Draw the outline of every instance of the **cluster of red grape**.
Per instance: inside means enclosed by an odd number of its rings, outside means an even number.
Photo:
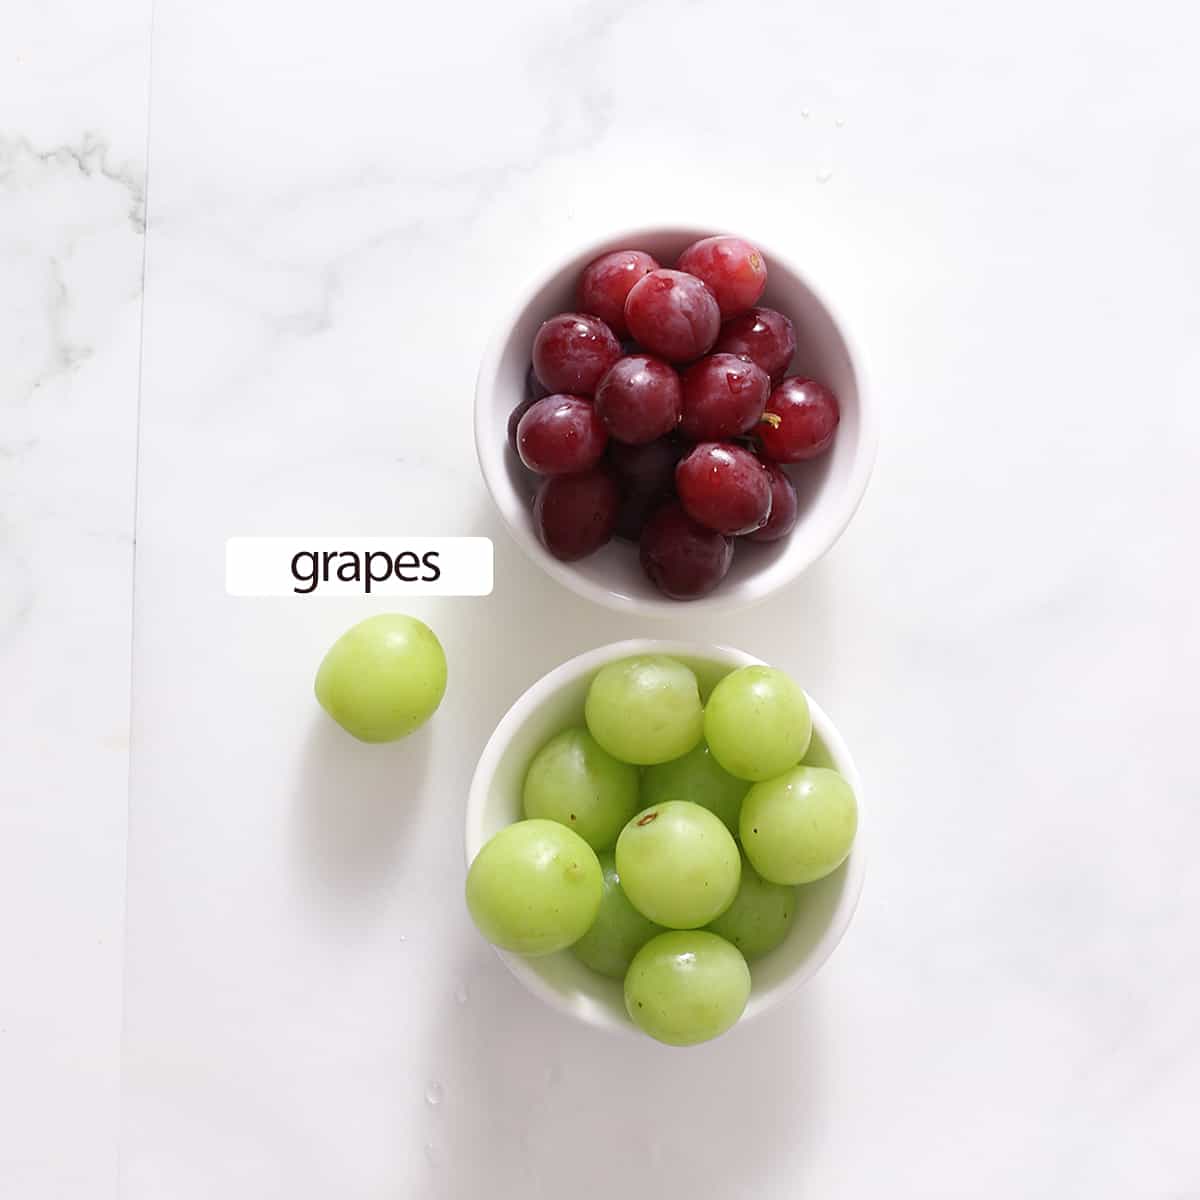
[[[566,562],[584,558],[616,536],[639,542],[642,569],[665,595],[680,600],[698,598],[714,589],[731,567],[735,536],[766,543],[788,536],[798,519],[796,486],[781,466],[813,458],[831,446],[840,417],[832,391],[813,379],[785,375],[796,348],[795,328],[786,314],[756,305],[767,283],[767,266],[761,253],[744,239],[718,235],[690,245],[670,270],[639,249],[607,252],[584,268],[578,287],[578,311],[561,313],[543,322],[534,340],[527,396],[509,417],[508,438],[525,467],[543,477],[535,493],[534,516],[539,538],[552,555]]]

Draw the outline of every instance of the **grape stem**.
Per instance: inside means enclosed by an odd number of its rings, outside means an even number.
[[[637,821],[637,826],[641,827],[646,825],[656,819],[659,814],[655,811],[645,815]]]
[[[772,412],[764,412],[760,422],[768,424],[773,428],[778,429],[782,423],[782,419],[780,415]]]

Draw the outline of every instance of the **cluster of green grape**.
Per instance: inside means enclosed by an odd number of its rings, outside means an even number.
[[[690,1045],[718,1036],[739,1020],[750,994],[748,962],[778,947],[790,930],[799,886],[825,877],[846,860],[857,829],[857,804],[849,784],[834,770],[804,763],[813,731],[804,691],[783,672],[762,665],[738,669],[721,678],[704,705],[696,676],[685,664],[659,654],[619,660],[602,668],[591,682],[585,705],[585,727],[563,730],[539,751],[528,768],[523,787],[524,819],[500,831],[479,851],[468,873],[466,895],[472,917],[488,941],[520,955],[540,956],[569,948],[589,969],[624,982],[625,1007],[632,1021],[647,1034],[670,1045]]]

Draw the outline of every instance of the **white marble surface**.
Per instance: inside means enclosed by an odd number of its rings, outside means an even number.
[[[0,1195],[16,1198],[111,1197],[116,1194],[128,758],[132,550],[138,361],[142,282],[149,29],[149,0],[109,0],[103,5],[52,0],[6,8],[0,45],[0,683],[0,1085]]]
[[[1200,1197],[1194,1118],[1200,1075],[1195,697],[1188,669],[1200,653],[1193,523],[1200,496],[1198,377],[1200,141],[1190,49],[1196,20],[1179,4],[1052,6],[1020,0],[992,13],[946,3],[734,6],[723,1],[488,7],[157,0],[154,17],[136,585],[120,1196],[124,1199],[639,1196]],[[804,582],[748,617],[678,619],[671,633],[732,642],[795,671],[847,733],[866,779],[874,848],[863,908],[836,958],[793,1004],[711,1046],[683,1053],[599,1039],[533,1004],[472,932],[459,898],[464,787],[489,728],[522,686],[574,651],[659,627],[596,610],[532,574],[493,517],[474,464],[469,417],[474,368],[494,316],[543,261],[607,227],[662,218],[737,228],[791,248],[854,320],[885,418],[877,477],[851,532]],[[0,293],[28,330],[4,367],[5,569],[36,591],[2,646],[18,796],[5,802],[2,889],[16,949],[0,1035],[22,1149],[0,1160],[29,1196],[109,1194],[123,811],[123,726],[140,238],[135,222],[148,14],[131,7],[108,82],[93,58],[45,79],[50,113],[4,123],[42,152],[101,129],[119,171],[78,176],[51,154],[0,178],[5,261],[36,263]],[[412,603],[446,641],[453,679],[439,720],[407,744],[365,752],[322,721],[308,690],[318,656],[344,625],[382,604],[225,598],[220,570],[226,536],[289,533],[488,533],[497,540],[497,591],[491,599]],[[108,231],[80,282],[80,324],[63,324],[50,273],[83,221]],[[93,567],[84,604],[49,555],[61,543]],[[71,90],[105,97],[96,120],[69,109]],[[79,751],[55,736],[63,703]],[[62,500],[79,474],[93,501]]]

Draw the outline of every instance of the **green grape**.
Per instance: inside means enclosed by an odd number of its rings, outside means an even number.
[[[598,914],[603,889],[602,874],[595,852],[575,832],[556,822],[537,819],[518,822],[499,831],[481,848],[467,874],[466,891],[467,906],[480,932],[496,946],[531,957],[549,954],[571,945],[586,933]]]
[[[759,958],[775,948],[785,939],[790,929],[796,906],[796,895],[793,887],[765,881],[743,857],[739,889],[731,906],[708,926],[709,930],[728,940],[740,950],[747,960]]]
[[[740,818],[741,841],[748,859],[763,878],[778,884],[800,884],[812,882],[832,873],[848,857],[857,829],[857,803],[851,787],[838,772],[822,767],[799,766],[774,779],[753,785],[745,798]]]
[[[632,906],[622,890],[613,855],[607,852],[599,855],[603,878],[603,894],[598,915],[591,927],[572,947],[572,953],[591,969],[607,977],[619,980],[623,978],[635,954],[649,939],[662,931],[660,927],[647,919]]]
[[[734,836],[738,837],[738,819],[742,801],[750,784],[729,774],[718,764],[707,746],[701,743],[682,757],[646,768],[641,779],[641,804],[647,807],[673,800],[686,800],[700,805],[718,816]]]
[[[712,812],[688,801],[671,801],[644,810],[626,825],[617,842],[615,859],[624,892],[633,906],[650,920],[672,929],[693,929],[706,925],[727,908],[737,893],[740,871],[740,855],[730,832]]]
[[[634,1023],[653,1038],[670,1045],[685,1046],[713,1039],[734,1025],[746,1007],[751,985],[750,973],[742,954],[725,939],[704,930],[666,932],[653,938],[638,951],[626,974],[624,988],[626,1009]]]
[[[588,730],[604,749],[623,762],[644,765],[666,762],[690,751],[702,737],[703,714],[696,677],[688,667],[664,655],[645,655],[610,663],[600,670],[591,683],[586,700],[585,714]]]
[[[621,830],[639,808],[639,782],[636,768],[618,761],[601,748],[585,729],[570,729],[554,737],[536,755],[527,772],[523,790],[523,804],[525,817],[556,820],[574,830],[597,851],[612,848]]]
[[[315,678],[315,696],[327,713],[354,737],[369,743],[389,742],[406,736],[425,723],[440,705],[445,691],[447,674],[445,654],[434,632],[420,620],[401,614],[382,614],[363,620],[349,629],[328,649]]]
[[[705,710],[704,735],[714,757],[725,770],[742,779],[756,781],[771,779],[800,762],[809,746],[813,727],[804,691],[780,670],[761,666],[749,666],[731,672],[713,690]]]

